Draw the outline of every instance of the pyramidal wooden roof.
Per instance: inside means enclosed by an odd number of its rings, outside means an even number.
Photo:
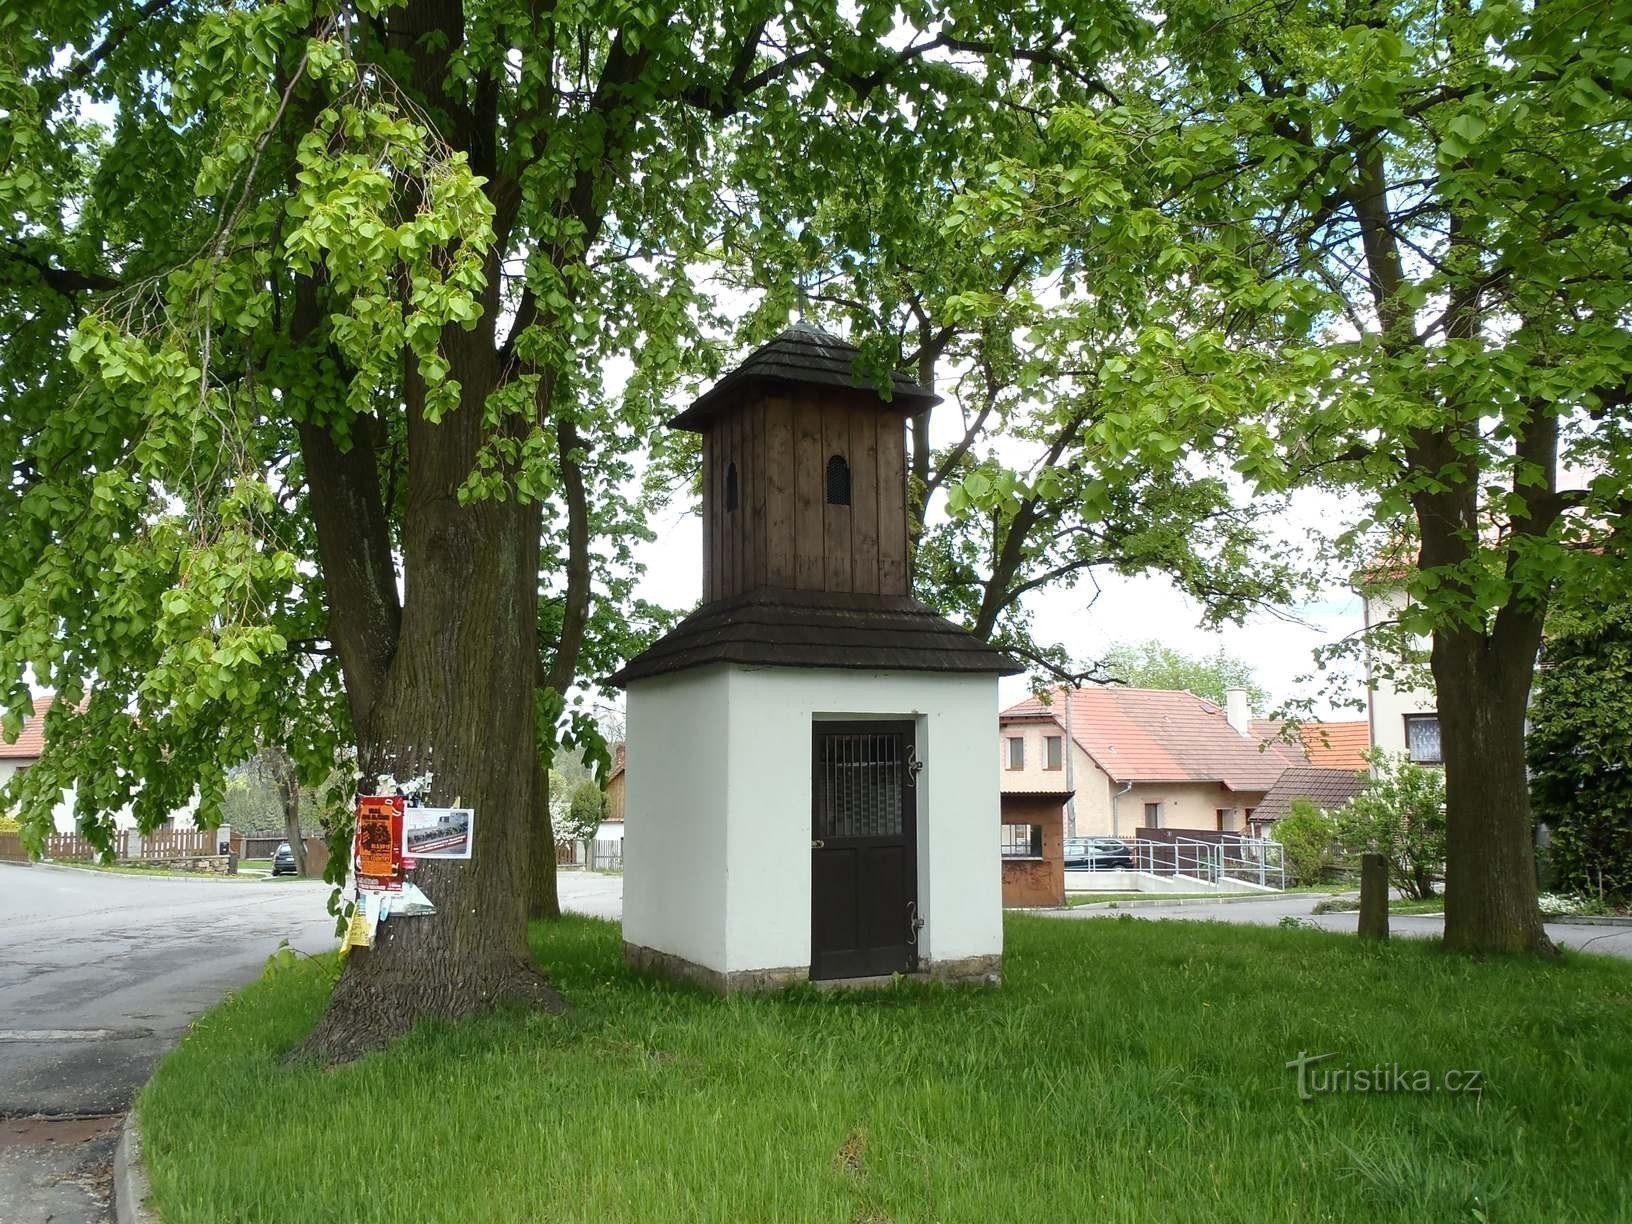
[[[875,381],[858,375],[855,366],[860,350],[853,344],[802,320],[759,348],[669,423],[672,428],[699,431],[715,416],[732,406],[744,393],[769,386],[816,385],[879,393]],[[898,370],[892,374],[890,400],[879,399],[880,408],[893,408],[913,415],[941,401],[939,396],[919,385],[907,374]]]
[[[706,604],[608,679],[620,688],[635,680],[718,662],[764,666],[1000,674],[1016,674],[1024,668],[983,640],[907,596],[759,588],[744,594]]]

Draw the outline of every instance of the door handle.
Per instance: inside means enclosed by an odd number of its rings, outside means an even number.
[[[825,848],[825,843],[823,840],[813,839],[811,843],[811,849],[820,849]]]

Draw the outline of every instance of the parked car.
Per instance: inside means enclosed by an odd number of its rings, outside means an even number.
[[[288,841],[278,844],[272,858],[272,869],[271,873],[274,877],[283,874],[299,874],[294,854]]]
[[[1069,870],[1131,870],[1134,866],[1133,854],[1125,842],[1112,838],[1074,838],[1066,840],[1064,850],[1064,867]]]

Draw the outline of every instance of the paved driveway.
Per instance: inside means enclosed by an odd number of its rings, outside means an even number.
[[[1141,903],[1119,909],[1079,908],[1061,911],[1038,911],[1065,921],[1130,915],[1145,920],[1217,921],[1255,925],[1278,925],[1285,916],[1293,916],[1323,929],[1353,933],[1357,928],[1358,916],[1355,912],[1315,915],[1312,908],[1322,898],[1303,894],[1241,901],[1176,903],[1147,906]],[[1632,926],[1598,923],[1589,925],[1547,923],[1546,932],[1558,945],[1632,959]],[[1444,929],[1441,915],[1394,915],[1390,917],[1390,934],[1409,937],[1439,937]]]
[[[111,1158],[121,1117],[158,1058],[178,1040],[192,1020],[228,992],[253,980],[282,940],[307,953],[334,947],[333,922],[324,909],[330,886],[316,882],[143,878],[62,867],[0,864],[0,1224],[99,1224],[112,1218],[109,1196]],[[616,919],[622,910],[622,876],[570,871],[560,873],[561,903],[572,911]]]
[[[562,909],[591,916],[619,920],[622,914],[623,875],[577,870],[563,870],[558,873],[558,894]]]
[[[309,953],[334,946],[333,921],[324,911],[329,886],[314,882],[140,878],[68,868],[0,864],[0,1224],[110,1220],[107,1196],[117,1121],[161,1054],[177,1040],[193,1018],[229,991],[254,979],[282,939]]]

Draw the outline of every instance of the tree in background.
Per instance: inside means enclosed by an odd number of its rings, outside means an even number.
[[[1189,692],[1223,706],[1228,688],[1246,688],[1254,710],[1261,712],[1267,707],[1268,693],[1255,682],[1250,665],[1220,647],[1209,656],[1191,656],[1152,638],[1137,644],[1117,643],[1107,651],[1102,665],[1107,677],[1132,687]]]
[[[1356,569],[1371,562],[1378,541],[1408,537],[1417,555],[1400,575],[1410,599],[1400,627],[1430,641],[1448,788],[1446,946],[1469,951],[1552,951],[1538,909],[1523,742],[1528,695],[1547,606],[1557,588],[1627,590],[1626,523],[1632,448],[1624,417],[1632,396],[1632,91],[1626,83],[1626,0],[1516,5],[1362,4],[1333,0],[1289,6],[1168,3],[1156,42],[1112,83],[1122,101],[1093,111],[1094,138],[1164,166],[1176,188],[1161,205],[1204,232],[1237,233],[1252,259],[1207,256],[1191,275],[1248,314],[1276,313],[1285,331],[1266,346],[1245,335],[1277,380],[1314,389],[1237,426],[1230,448],[1236,473],[1259,489],[1326,488],[1356,504],[1364,520],[1340,539]],[[1201,329],[1189,337],[1227,371],[1242,364]],[[1562,470],[1583,474],[1574,487],[1561,483]]]
[[[1443,772],[1374,750],[1370,755],[1372,775],[1365,789],[1334,815],[1339,840],[1350,856],[1373,851],[1388,859],[1391,883],[1408,898],[1422,900],[1434,896],[1434,877],[1444,866],[1447,846],[1446,781]]]
[[[607,796],[594,780],[586,778],[573,789],[560,832],[561,842],[585,842],[593,839],[608,810]]]
[[[1563,887],[1605,900],[1632,902],[1632,611],[1624,605],[1595,603],[1584,607],[1577,605],[1551,618],[1530,712],[1531,725],[1527,744],[1535,818],[1549,826],[1548,861]]]
[[[1335,852],[1338,841],[1338,827],[1332,817],[1320,810],[1307,798],[1292,800],[1287,816],[1275,822],[1272,835],[1283,846],[1287,869],[1296,884],[1308,886],[1319,883],[1336,860]]]

